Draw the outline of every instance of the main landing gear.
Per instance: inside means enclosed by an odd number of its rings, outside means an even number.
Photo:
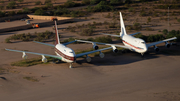
[[[141,57],[144,58],[144,53],[141,53]]]
[[[73,68],[72,64],[71,62],[69,68]]]

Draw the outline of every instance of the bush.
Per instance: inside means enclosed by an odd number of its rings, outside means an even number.
[[[41,9],[37,9],[34,14],[37,15],[46,15],[45,11]]]
[[[53,4],[51,3],[46,3],[46,7],[48,8],[52,8],[53,6]]]
[[[168,31],[169,30],[165,29],[163,30],[163,34],[167,35]]]
[[[11,3],[10,1],[6,7],[8,9],[14,9],[16,4],[16,2],[15,1],[11,1]]]
[[[45,0],[44,4],[51,3],[51,0]]]
[[[4,9],[4,6],[0,6],[0,10]]]
[[[90,4],[90,0],[82,0],[82,4],[89,5]]]
[[[10,38],[6,38],[5,41],[7,43],[11,43]]]
[[[23,13],[28,14],[26,13],[30,13],[30,9],[28,8],[23,8]]]
[[[147,42],[153,42],[163,40],[165,37],[161,34],[158,34],[154,35],[149,35],[147,39]]]
[[[108,43],[112,42],[112,38],[109,36],[104,37],[106,36],[102,37],[97,37],[93,40],[96,42]]]
[[[145,11],[141,11],[143,12],[140,12],[140,16],[147,16],[146,12]]]
[[[95,38],[91,38],[85,39],[88,41],[100,42],[104,43],[108,43],[112,42],[112,38],[109,36],[104,36],[102,37],[97,37],[94,39]]]
[[[14,11],[9,11],[8,14],[10,16],[15,15],[17,13]]]
[[[148,16],[147,23],[151,22],[151,18],[149,17]]]
[[[1,11],[0,12],[0,17],[4,17],[5,15],[5,13]]]
[[[35,5],[42,5],[42,2],[41,1],[37,1],[36,0]]]
[[[113,5],[117,5],[122,3],[122,0],[110,0],[110,4]]]
[[[133,12],[134,10],[135,9],[131,7],[127,10],[130,12]]]
[[[102,12],[114,10],[113,6],[109,6],[107,2],[105,1],[101,1],[100,3],[95,6],[93,10],[95,11],[93,12]]]
[[[3,2],[5,1],[1,0],[0,3],[5,3]]]
[[[110,23],[109,24],[109,28],[117,28],[116,25],[116,23],[114,22]]]
[[[73,0],[66,0],[68,1],[64,3],[64,7],[68,8],[72,7],[76,7],[81,5],[81,4],[73,2],[71,1]]]
[[[180,22],[180,19],[177,19],[178,22]]]
[[[19,3],[20,1],[20,3],[24,1],[25,0],[18,0]]]
[[[90,4],[95,5],[93,4],[97,4],[103,0],[90,0]]]
[[[147,41],[148,36],[142,35],[142,33],[138,34],[135,35],[136,38],[140,38],[144,40],[145,41]]]
[[[9,39],[9,41],[12,40],[16,40],[29,41],[33,40],[37,41],[41,41],[47,39],[49,39],[51,36],[52,38],[56,35],[52,33],[54,32],[46,31],[44,32],[38,33],[34,33],[33,35],[29,33],[25,34],[26,33],[18,34],[19,35],[15,34],[6,39],[5,41],[8,42]]]
[[[93,31],[94,32],[92,28],[88,28],[90,29],[83,29],[80,34],[80,35],[85,36],[89,36],[93,35]]]
[[[139,31],[137,30],[141,30],[142,27],[140,23],[134,23],[133,28],[133,29]]]

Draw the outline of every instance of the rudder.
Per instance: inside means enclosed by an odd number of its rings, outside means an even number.
[[[120,37],[124,37],[122,36],[126,35],[126,31],[124,23],[121,12],[120,13],[120,20],[121,28]]]
[[[57,23],[57,19],[54,19],[55,24],[55,28],[56,40],[55,44],[60,44],[59,36],[58,32]]]

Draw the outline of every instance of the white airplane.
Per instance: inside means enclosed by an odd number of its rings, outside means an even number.
[[[56,40],[55,45],[44,43],[34,41],[34,42],[39,43],[45,45],[51,46],[55,48],[55,51],[56,55],[52,55],[40,53],[37,53],[25,51],[16,50],[8,49],[4,49],[8,51],[21,52],[23,53],[22,58],[27,59],[27,57],[26,53],[38,55],[41,55],[42,57],[42,62],[47,62],[47,59],[44,57],[46,56],[55,58],[61,60],[65,62],[70,63],[70,66],[68,67],[72,68],[72,63],[76,62],[76,58],[81,57],[85,55],[86,55],[86,59],[88,63],[89,62],[91,61],[91,58],[87,55],[93,53],[97,52],[101,53],[98,55],[102,58],[104,58],[104,54],[101,51],[113,48],[111,47],[109,47],[97,50],[87,52],[78,54],[74,54],[76,53],[70,48],[65,46],[71,43],[75,42],[76,41],[72,41],[67,43],[61,44],[59,38],[57,26],[56,19],[55,22],[55,26]],[[97,45],[94,45],[94,49],[96,46]]]
[[[142,39],[133,37],[133,35],[135,35],[139,33],[139,32],[131,34],[127,34],[126,31],[122,16],[121,12],[120,11],[120,16],[121,30],[120,35],[111,35],[113,34],[100,33],[103,34],[117,37],[121,37],[122,41],[124,45],[110,44],[104,43],[94,42],[81,40],[77,40],[75,41],[83,42],[92,43],[94,45],[98,44],[105,45],[109,45],[113,48],[113,52],[117,53],[118,51],[116,47],[120,47],[126,49],[130,49],[128,50],[134,51],[140,53],[141,53],[142,57],[144,53],[147,52],[148,48],[152,46],[154,46],[154,50],[159,51],[159,48],[155,45],[165,42],[165,46],[169,48],[171,44],[168,43],[168,41],[173,40],[178,38],[175,37],[171,38],[156,42],[150,43],[145,44],[147,43]],[[96,49],[98,49],[98,46],[96,46]]]

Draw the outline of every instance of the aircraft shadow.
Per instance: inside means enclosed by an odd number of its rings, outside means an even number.
[[[179,53],[180,47],[178,46],[172,46],[171,48],[167,48],[163,46],[159,46],[160,51],[159,52],[155,52],[153,47],[151,48],[149,48],[148,52],[146,52],[142,58],[141,54],[134,52],[128,50],[128,51],[124,53],[118,52],[120,53],[112,53],[114,52],[106,54],[105,53],[105,57],[103,58],[98,57],[100,56],[91,57],[92,61],[90,63],[86,62],[86,59],[84,58],[77,60],[77,63],[81,65],[83,65],[85,63],[92,64],[96,66],[114,65],[121,65],[137,62],[141,61],[148,60],[152,59],[157,58],[160,56],[158,55],[172,56],[176,55],[180,55],[180,51]],[[75,67],[78,68],[78,67],[79,66]],[[81,67],[80,65],[79,67]]]
[[[134,52],[129,52],[127,53],[119,54],[113,53],[105,54],[105,57],[104,58],[100,58],[99,56],[92,57],[91,56],[92,60],[89,64],[94,64],[92,65],[100,66],[105,65],[103,66],[108,65],[122,65],[131,63],[141,61],[148,59],[152,59],[157,58],[159,57],[157,55],[153,55],[146,53],[144,57],[140,56],[142,55]],[[77,60],[78,64],[80,64],[87,63],[85,58],[81,60]]]

